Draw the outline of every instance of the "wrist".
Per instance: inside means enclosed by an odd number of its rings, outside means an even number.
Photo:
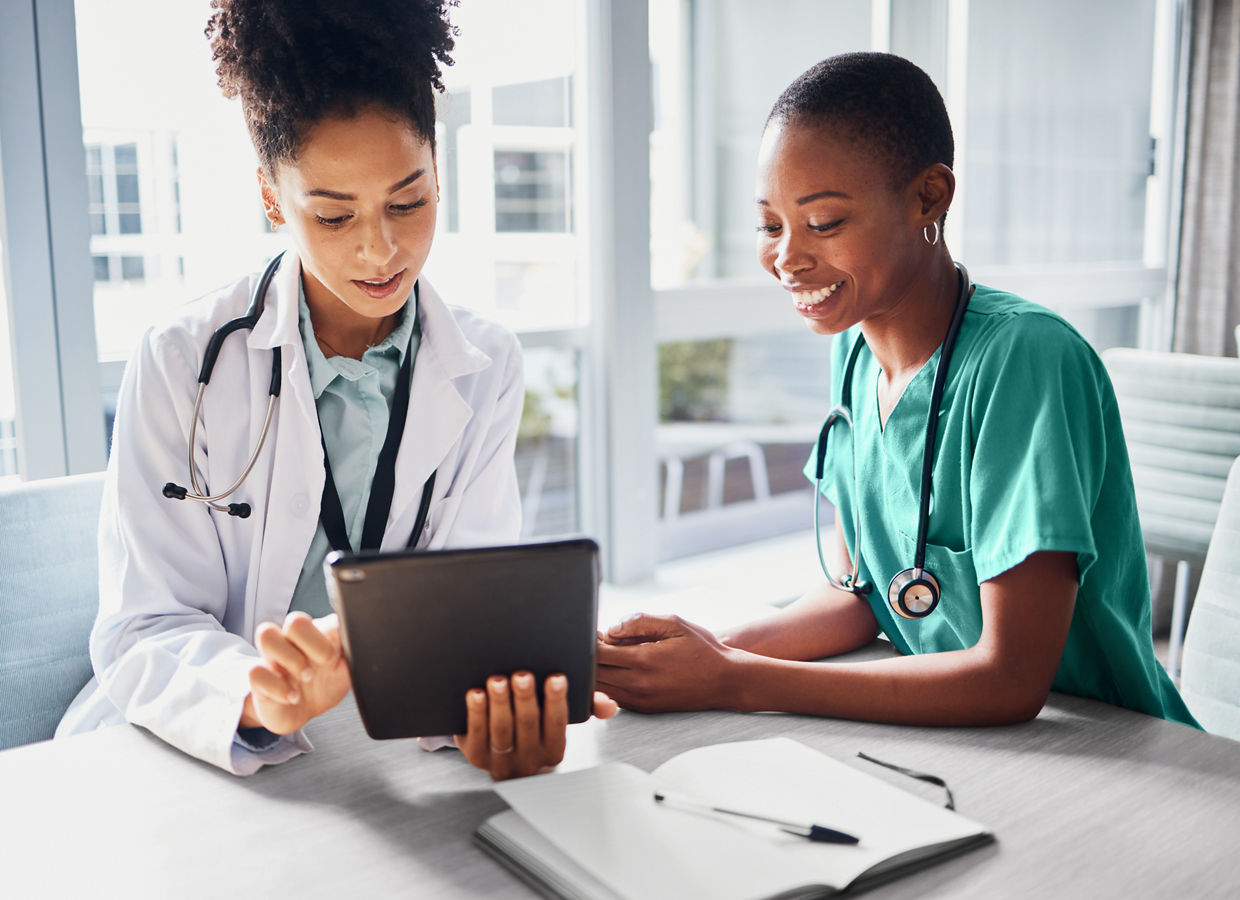
[[[720,695],[717,707],[737,711],[752,711],[753,670],[760,657],[745,650],[730,646],[726,655],[726,664],[720,680]]]
[[[242,712],[238,724],[238,728],[256,728],[265,727],[256,712],[252,694],[248,694],[245,699]]]

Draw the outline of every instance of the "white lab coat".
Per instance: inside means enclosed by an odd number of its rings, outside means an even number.
[[[298,323],[300,261],[289,251],[270,285],[263,314],[252,331],[236,333],[225,340],[203,401],[195,456],[200,482],[208,492],[225,489],[241,473],[258,439],[266,413],[273,347],[282,347],[283,386],[270,434],[251,474],[230,501],[250,503],[254,511],[246,520],[211,511],[202,503],[164,498],[161,487],[169,481],[188,486],[187,441],[201,360],[210,335],[227,320],[245,314],[258,274],[187,305],[169,324],[149,330],[128,367],[121,387],[100,525],[100,608],[89,645],[96,678],[79,694],[62,721],[57,736],[126,721],[141,725],[191,755],[242,775],[312,748],[302,734],[291,735],[260,751],[234,740],[256,654],[254,632],[262,621],[283,621],[316,527],[324,478],[320,430]],[[414,365],[406,424],[396,463],[395,490],[382,547],[403,549],[413,526],[425,481],[438,471],[421,546],[430,548],[511,543],[520,535],[520,502],[513,455],[523,404],[521,349],[513,334],[467,310],[448,307],[424,278],[419,280],[421,340]]]

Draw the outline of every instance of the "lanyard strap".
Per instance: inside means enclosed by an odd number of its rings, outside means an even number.
[[[385,441],[379,454],[365,516],[360,550],[378,550],[381,544],[393,498],[395,478],[395,463],[406,421],[409,397],[413,353],[410,347],[406,353],[397,378]],[[325,478],[320,511],[320,519],[329,543],[334,550],[352,554],[353,550],[349,540],[341,504],[334,480],[324,439],[323,454]],[[421,505],[428,505],[425,488]],[[415,540],[419,529],[415,528]]]

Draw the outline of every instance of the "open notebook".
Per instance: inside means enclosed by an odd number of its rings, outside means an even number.
[[[994,840],[987,828],[787,738],[711,745],[682,753],[650,773],[620,762],[568,773],[554,773],[498,784],[495,789],[512,808],[485,821],[475,837],[480,845],[540,891],[564,898],[668,898],[705,897],[741,900],[821,896],[893,878],[912,869]],[[839,829],[861,838],[857,845],[817,843],[782,832],[775,826],[717,814],[692,812],[654,802],[656,789],[720,806]]]

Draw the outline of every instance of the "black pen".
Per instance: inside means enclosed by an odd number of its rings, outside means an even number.
[[[806,838],[810,841],[843,844],[856,844],[860,841],[858,837],[835,829],[815,824],[804,824],[782,820],[758,814],[714,806],[681,796],[655,791],[654,796],[655,802],[668,806],[694,812],[704,812],[736,816],[775,824],[784,832]]]

